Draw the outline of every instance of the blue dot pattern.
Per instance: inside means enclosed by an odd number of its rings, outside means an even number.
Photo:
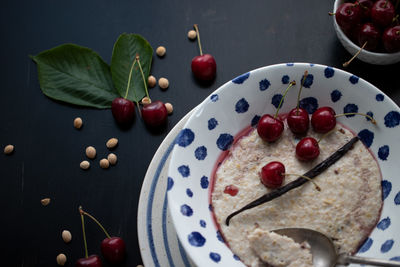
[[[339,90],[335,90],[331,92],[331,98],[332,102],[336,102],[339,101],[342,95],[342,94]]]
[[[385,115],[384,119],[384,123],[386,127],[391,128],[392,128],[399,125],[400,121],[400,113],[396,111],[390,111],[389,113]]]
[[[388,217],[387,217],[383,219],[377,224],[377,228],[384,231],[385,230],[390,226],[391,222],[390,218]]]
[[[314,78],[312,74],[308,74],[304,80],[304,74],[302,77],[301,82],[303,85],[303,87],[308,88],[310,88],[313,83],[313,78]]]
[[[205,146],[201,146],[197,148],[196,147],[195,154],[196,159],[200,160],[204,160],[206,158],[207,154],[207,148]]]
[[[213,211],[213,208],[211,204],[209,204],[209,207],[208,207],[211,212]]]
[[[168,177],[167,182],[167,191],[170,191],[172,188],[174,184],[174,182],[172,178],[170,177]]]
[[[203,228],[207,227],[206,226],[206,222],[204,220],[200,220],[200,226]]]
[[[178,167],[178,170],[181,175],[186,178],[187,177],[190,175],[190,171],[189,166],[185,165],[180,165],[182,166]]]
[[[368,130],[369,129],[364,129],[358,133],[358,135],[360,139],[364,144],[365,146],[369,148],[372,145],[374,137],[374,133]]]
[[[201,247],[205,244],[206,240],[199,232],[193,232],[188,235],[188,240],[189,244],[195,247]]]
[[[195,136],[194,132],[190,129],[183,129],[178,136],[177,139],[176,143],[180,146],[182,147],[186,147],[190,145],[194,140]]]
[[[210,96],[211,101],[214,102],[218,101],[219,97],[218,94],[214,94]]]
[[[189,217],[193,215],[193,211],[191,207],[185,204],[183,205],[182,205],[180,210],[181,212],[184,216],[188,216]]]
[[[318,108],[318,102],[316,98],[312,97],[308,97],[301,99],[299,105],[302,109],[303,108],[310,114],[314,113]]]
[[[286,65],[290,67],[294,66],[294,63],[287,63]]]
[[[250,74],[250,72],[243,74],[233,79],[232,82],[236,84],[243,84],[243,82],[249,78]]]
[[[377,94],[376,96],[376,100],[380,102],[384,100],[384,95],[382,94]]]
[[[225,151],[230,148],[234,140],[234,137],[232,135],[225,133],[219,136],[216,143],[217,143],[217,146],[220,150]]]
[[[290,80],[290,77],[288,75],[284,75],[282,78],[282,83],[284,84],[288,84]]]
[[[395,205],[400,205],[400,192],[398,192],[395,197],[394,200]]]
[[[394,243],[394,241],[395,240],[391,239],[386,241],[382,244],[380,251],[381,250],[382,253],[386,253],[386,252],[390,251]]]
[[[260,81],[259,84],[259,89],[262,91],[264,91],[268,89],[269,88],[271,84],[270,84],[269,80],[265,79],[264,79]]]
[[[390,260],[395,261],[399,261],[400,263],[400,256],[396,256],[391,258],[390,259]]]
[[[259,115],[255,115],[251,121],[251,126],[253,127],[257,125],[261,117]]]
[[[390,193],[392,189],[392,185],[390,181],[384,180],[381,183],[382,187],[383,199],[384,200],[387,198]]]
[[[387,159],[389,155],[389,146],[387,145],[383,145],[385,146],[380,147],[378,151],[378,155],[379,159],[383,160],[387,160]]]
[[[209,255],[211,259],[212,260],[217,263],[221,260],[221,256],[217,253],[211,252]]]
[[[208,177],[204,176],[202,176],[200,180],[200,184],[203,189],[207,189],[209,185]]]
[[[359,77],[358,77],[354,75],[351,75],[349,79],[350,83],[355,84],[357,84],[359,80]]]
[[[367,238],[367,239],[364,243],[359,250],[359,253],[363,253],[369,250],[373,243],[373,240],[371,238]]]
[[[187,196],[191,198],[193,197],[193,193],[191,189],[189,188],[187,188],[186,191]]]
[[[224,243],[225,243],[225,242],[219,230],[218,232],[217,230],[216,235],[217,239],[221,242]]]
[[[211,130],[215,129],[218,124],[218,121],[214,118],[212,118],[208,120],[208,129]]]
[[[367,115],[373,118],[374,115],[373,112],[370,111],[366,113]],[[366,120],[368,121],[372,120],[370,118],[366,117]]]
[[[239,261],[240,259],[238,256],[234,254],[233,257],[235,260]]]
[[[330,78],[334,76],[334,69],[331,67],[327,67],[326,69],[325,67],[324,74],[326,78]]]
[[[238,113],[244,113],[248,111],[249,105],[247,101],[243,98],[241,99],[236,103],[235,107],[235,111]]]
[[[358,111],[358,106],[354,104],[350,103],[351,104],[347,104],[344,108],[344,113],[357,113]],[[351,115],[346,115],[346,117],[352,117],[356,115],[353,114]]]
[[[275,106],[275,108],[278,108],[279,106],[279,104],[283,97],[281,94],[276,94],[272,97],[271,104]],[[285,101],[282,101],[282,106],[284,102]]]

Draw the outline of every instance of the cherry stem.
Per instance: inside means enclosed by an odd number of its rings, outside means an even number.
[[[371,123],[375,125],[376,125],[376,120],[372,117],[366,114],[354,112],[355,113],[346,113],[335,115],[336,119],[338,117],[350,115],[361,115],[368,118],[369,120],[370,118]]]
[[[197,24],[194,24],[195,32],[196,30],[198,44],[201,57],[203,54],[201,44],[199,31],[198,26]]]
[[[149,95],[148,91],[147,84],[144,74],[140,61],[140,58],[138,54],[136,55],[136,59],[138,63],[138,64],[141,74],[144,85],[145,91],[147,97],[150,98]]]
[[[348,61],[344,63],[343,62],[343,67],[347,67],[361,52],[367,44],[367,41],[366,41],[357,53]]]
[[[331,16],[335,16],[335,13],[331,12],[329,12],[327,13]]]
[[[101,228],[107,237],[107,238],[111,238],[111,237],[105,229],[97,219],[90,214],[86,212],[80,208],[81,215],[85,215],[89,217],[91,219]]]
[[[290,82],[289,86],[286,88],[284,93],[281,99],[277,109],[276,113],[274,117],[276,119],[278,115],[278,113],[280,109],[284,99],[287,93],[290,88],[291,87],[297,83],[295,81],[291,81],[293,82]]]
[[[84,244],[85,252],[85,258],[88,258],[88,251],[86,237],[85,231],[85,227],[84,224],[85,226],[84,220],[83,211],[81,206],[79,206],[79,210],[81,218],[82,229],[83,235]]]
[[[307,69],[304,73],[303,79],[298,93],[297,102],[297,110],[296,115],[300,114],[299,113],[299,109],[300,97],[303,86],[308,75],[308,73]]]
[[[137,62],[136,59],[135,59],[132,64],[130,70],[128,78],[128,81],[125,95],[124,99],[127,99],[129,90],[130,88],[130,86],[132,75],[133,70],[134,66],[136,63]]]
[[[327,136],[336,130],[335,128],[331,130],[324,134],[317,142],[318,144]]]
[[[384,5],[383,8],[386,8],[387,6],[387,4],[389,0],[386,0]]]
[[[300,177],[301,177],[308,180],[314,184],[315,188],[317,191],[321,191],[321,188],[309,177],[302,175],[295,174],[291,173],[285,173],[282,175],[294,175]]]

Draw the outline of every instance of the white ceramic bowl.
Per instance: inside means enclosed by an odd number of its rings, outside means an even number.
[[[378,65],[387,65],[396,63],[400,61],[400,52],[394,53],[379,53],[371,52],[366,50],[362,50],[360,54],[356,57],[360,60],[367,63]],[[340,41],[345,48],[351,55],[355,55],[360,49],[360,47],[351,41],[344,33],[338,24],[334,16],[333,15],[334,26],[337,36]],[[340,5],[346,1],[342,0],[336,0],[334,3],[334,7],[333,12],[335,12]]]
[[[360,135],[375,155],[382,170],[383,180],[382,184],[385,200],[380,222],[373,231],[361,250],[363,255],[388,259],[400,256],[400,232],[397,227],[400,223],[400,165],[397,161],[400,157],[400,110],[393,101],[378,89],[364,80],[344,71],[326,66],[303,63],[273,65],[257,69],[242,75],[226,83],[204,100],[193,113],[178,136],[172,153],[168,171],[168,204],[173,222],[182,245],[195,263],[199,266],[245,266],[234,255],[232,251],[222,242],[209,208],[209,188],[212,171],[219,156],[232,142],[234,136],[253,122],[253,119],[266,113],[273,114],[276,110],[275,106],[277,97],[286,88],[289,81],[296,80],[299,84],[305,70],[308,70],[309,74],[304,84],[301,105],[311,112],[321,106],[331,106],[338,113],[350,110],[364,113],[371,112],[379,126],[375,126],[360,116],[338,118],[339,121]],[[287,112],[296,105],[297,90],[289,90],[280,112]]]

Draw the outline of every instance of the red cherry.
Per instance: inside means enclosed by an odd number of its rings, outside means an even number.
[[[75,266],[78,267],[101,267],[102,265],[100,257],[96,255],[92,255],[87,258],[82,258],[78,259]]]
[[[125,258],[126,251],[126,247],[125,243],[122,238],[118,237],[109,237],[111,238],[106,238],[102,241],[101,246],[101,250],[102,254],[106,261],[107,261],[112,264],[118,264],[122,262]]]
[[[213,56],[209,54],[205,54],[203,55],[197,56],[193,58],[191,64],[191,68],[193,73],[196,78],[202,81],[210,81],[214,79],[216,75],[216,62]]]
[[[226,194],[228,194],[232,196],[238,195],[237,194],[239,190],[235,185],[229,185],[225,187],[224,192]]]
[[[386,27],[391,24],[393,19],[395,15],[395,9],[391,1],[385,0],[378,0],[373,6],[371,10],[371,17],[373,22],[378,25],[382,27]]]
[[[257,131],[259,135],[264,141],[271,142],[276,141],[281,135],[284,129],[284,125],[282,121],[267,114],[261,117],[258,123],[257,127]]]
[[[162,126],[166,124],[167,120],[168,113],[166,108],[163,102],[159,101],[154,101],[153,103],[147,104],[143,106],[141,111],[142,113],[142,117],[146,125],[147,125],[154,128]]]
[[[319,146],[317,140],[311,137],[305,137],[299,141],[296,147],[296,155],[299,160],[305,161],[309,161],[314,159],[318,157],[320,153]]]
[[[111,110],[115,120],[120,124],[123,125],[128,125],[132,123],[134,119],[135,114],[135,110],[134,103],[131,101],[127,99],[123,98],[119,97],[121,98],[115,98],[112,102]]]
[[[289,113],[287,117],[287,122],[290,129],[294,134],[305,134],[307,131],[309,127],[309,115],[307,111],[305,109],[301,108],[297,109],[298,108],[293,108]]]
[[[362,47],[366,41],[367,43],[364,48],[365,49],[371,51],[377,50],[376,49],[380,43],[381,37],[380,39],[381,34],[379,28],[377,27],[372,23],[367,23],[363,24],[359,32],[358,39],[358,44]]]
[[[369,20],[371,15],[371,9],[374,4],[374,2],[370,0],[358,0],[357,3],[359,4],[361,13],[362,20]]]
[[[351,32],[354,26],[360,23],[361,19],[361,11],[359,5],[352,3],[342,3],[337,9],[335,13],[335,17],[338,24],[343,30],[346,34]]]
[[[265,165],[261,170],[261,181],[267,188],[271,188],[272,189],[280,187],[282,184],[284,179],[285,169],[284,165],[280,162],[274,161]]]
[[[384,46],[387,52],[392,53],[400,51],[400,25],[399,25],[392,27],[385,30],[382,37],[383,43]]]
[[[311,124],[315,132],[322,133],[326,133],[333,129],[336,125],[336,119],[335,115],[336,115],[335,111],[330,107],[321,107],[316,110],[312,115],[311,120]]]

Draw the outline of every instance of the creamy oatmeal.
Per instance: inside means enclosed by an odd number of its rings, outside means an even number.
[[[273,143],[264,142],[259,137],[256,130],[252,130],[249,134],[243,137],[232,147],[227,156],[217,170],[214,177],[214,185],[211,198],[215,218],[220,227],[225,239],[234,253],[248,266],[266,266],[262,254],[251,245],[257,240],[254,236],[257,229],[264,231],[288,227],[301,227],[313,229],[321,232],[332,238],[339,252],[349,252],[354,253],[369,234],[379,218],[382,205],[381,176],[377,162],[369,151],[361,142],[357,142],[351,150],[337,162],[313,180],[321,187],[321,191],[317,191],[312,183],[307,183],[269,202],[239,214],[230,221],[230,226],[226,226],[225,220],[228,215],[270,191],[260,181],[259,172],[264,165],[272,161],[281,161],[285,166],[286,172],[291,173],[303,174],[325,159],[350,140],[354,135],[345,128],[337,125],[336,130],[324,138],[320,143],[320,156],[312,162],[302,162],[296,159],[295,154],[296,141],[292,133],[287,128],[279,140]],[[286,176],[284,185],[294,180],[297,176]],[[322,136],[311,131],[307,135],[318,139]],[[231,187],[236,187],[237,194],[229,194]]]

